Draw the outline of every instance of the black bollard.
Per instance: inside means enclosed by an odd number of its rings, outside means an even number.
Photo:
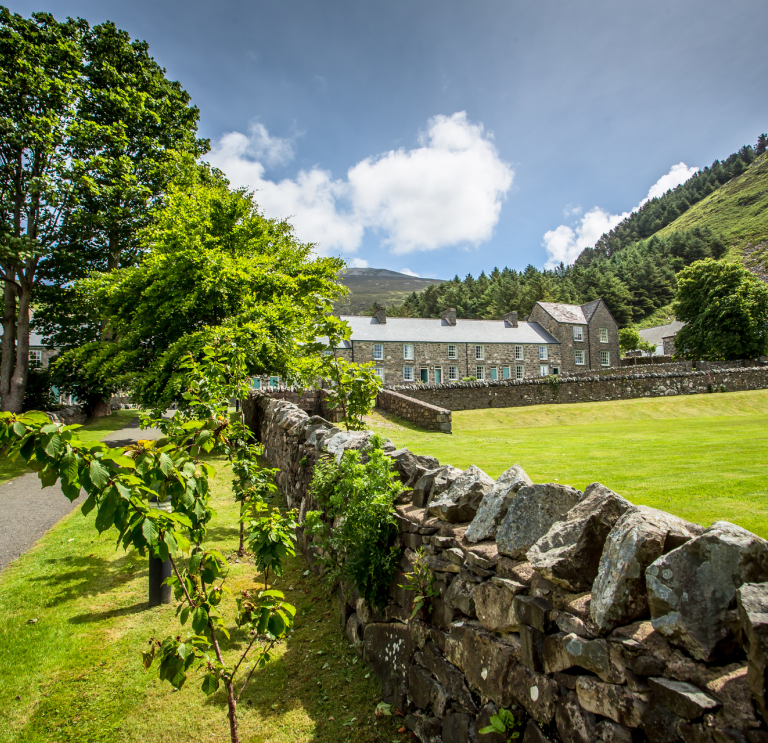
[[[156,557],[150,553],[149,560],[149,606],[155,606],[171,603],[171,586],[162,583],[173,574],[170,560],[163,561]]]

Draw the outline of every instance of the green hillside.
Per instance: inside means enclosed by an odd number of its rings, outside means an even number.
[[[350,268],[340,273],[340,280],[351,292],[344,298],[335,304],[335,310],[341,314],[362,314],[374,301],[387,306],[399,305],[414,292],[420,292],[429,286],[441,284],[443,280],[414,277],[386,269],[366,268]]]
[[[661,237],[699,227],[709,228],[722,237],[731,250],[730,256],[742,260],[744,264],[764,280],[768,280],[766,260],[768,256],[768,155],[763,155],[752,163],[744,172],[692,206],[683,214],[656,234]]]

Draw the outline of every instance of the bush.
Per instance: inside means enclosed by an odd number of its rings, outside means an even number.
[[[309,511],[304,524],[308,533],[317,538],[321,547],[329,556],[324,560],[329,568],[329,581],[348,580],[356,586],[361,596],[373,606],[384,606],[388,588],[397,570],[399,551],[395,545],[398,530],[395,518],[394,500],[404,488],[392,471],[393,461],[383,452],[381,436],[374,436],[365,452],[353,450],[345,451],[339,464],[329,457],[318,462],[310,488],[311,494],[324,511]]]

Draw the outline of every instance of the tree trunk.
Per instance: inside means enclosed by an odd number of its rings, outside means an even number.
[[[26,388],[29,366],[30,307],[31,301],[31,290],[22,283],[18,306],[16,356],[8,394],[3,397],[2,407],[5,412],[22,413],[23,403]]]
[[[234,695],[234,682],[230,680],[225,683],[227,691],[228,701],[228,715],[230,726],[231,743],[239,743],[239,738],[236,711],[237,702]]]
[[[244,513],[244,506],[241,506],[241,519],[239,531],[239,543],[238,556],[242,558],[245,554],[244,535],[244,524],[242,520]]]
[[[106,416],[111,415],[111,405],[109,400],[102,399],[97,402],[90,413],[90,418],[97,418]]]
[[[10,385],[12,373],[15,363],[16,347],[15,343],[16,337],[16,287],[7,280],[4,284],[4,300],[3,333],[2,340],[0,344],[2,359],[0,363],[0,399],[4,405],[10,392]],[[6,277],[11,280],[15,280],[15,273],[6,268]]]

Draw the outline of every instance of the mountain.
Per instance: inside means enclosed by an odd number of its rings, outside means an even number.
[[[335,310],[341,314],[360,315],[375,301],[388,306],[394,304],[399,305],[412,293],[421,291],[429,286],[443,284],[444,280],[415,277],[386,269],[368,268],[349,268],[339,273],[340,281],[351,291],[345,298],[335,304]]]

